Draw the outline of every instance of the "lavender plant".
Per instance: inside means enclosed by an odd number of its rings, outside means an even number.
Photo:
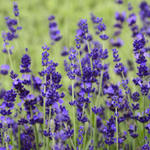
[[[64,59],[64,68],[69,84],[68,90],[62,83],[63,76],[57,69],[58,65],[55,61],[50,59],[51,55],[50,51],[54,48],[53,46],[63,38],[53,15],[48,18],[49,22],[49,28],[50,44],[43,44],[41,56],[42,58],[41,63],[42,69],[36,74],[31,67],[33,61],[29,54],[30,49],[25,48],[25,53],[21,58],[19,73],[14,68],[15,64],[11,58],[11,54],[15,55],[12,50],[11,41],[19,39],[18,30],[22,29],[18,24],[19,9],[17,2],[13,2],[13,8],[15,19],[11,19],[10,17],[6,17],[6,24],[8,28],[8,32],[3,32],[2,34],[4,50],[1,50],[9,56],[9,64],[1,64],[0,73],[1,77],[6,77],[11,80],[11,86],[7,90],[2,84],[6,81],[1,81],[0,98],[0,149],[3,150],[84,150],[94,150],[103,149],[112,150],[114,149],[119,150],[123,149],[128,150],[136,149],[149,150],[150,148],[149,142],[150,136],[150,83],[149,38],[150,34],[149,31],[150,5],[144,1],[139,4],[140,10],[139,14],[142,23],[142,27],[138,26],[136,14],[133,11],[131,4],[128,4],[129,16],[126,20],[125,12],[121,13],[116,12],[115,18],[117,22],[114,26],[116,30],[113,36],[106,34],[107,28],[103,19],[91,14],[91,19],[94,29],[94,34],[90,31],[88,19],[83,19],[79,20],[74,40],[75,44],[71,47],[64,47],[61,54]],[[123,46],[120,39],[116,41],[111,39],[111,46],[116,48],[107,47],[105,43],[109,41],[109,37],[119,37],[123,29],[123,23],[128,23],[128,26],[132,33],[133,42],[123,44],[131,44],[133,49],[131,52],[134,56],[133,62],[129,63],[130,67],[129,69],[119,55],[119,48]],[[132,63],[137,67],[133,78],[129,75]],[[117,0],[116,3],[124,5],[122,0]],[[115,78],[111,77],[113,73]],[[109,70],[113,68],[112,72]]]

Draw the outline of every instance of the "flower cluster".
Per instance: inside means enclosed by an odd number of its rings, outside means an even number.
[[[33,61],[30,56],[27,47],[25,53],[21,58],[20,69],[14,69],[13,63],[11,58],[12,50],[10,46],[11,41],[18,38],[18,30],[21,29],[18,25],[19,8],[16,2],[13,3],[13,11],[16,19],[6,18],[6,24],[8,28],[8,32],[4,32],[2,35],[4,42],[4,47],[3,52],[8,53],[10,65],[5,64],[1,65],[0,71],[0,75],[12,82],[11,84],[5,87],[4,81],[0,80],[0,149],[5,150],[40,150],[44,149],[59,150],[83,150],[87,149],[91,150],[102,149],[136,149],[149,150],[150,148],[148,137],[150,133],[150,105],[149,101],[150,97],[150,82],[149,51],[148,40],[150,33],[149,28],[150,6],[146,1],[139,3],[140,10],[139,14],[142,22],[142,27],[138,28],[137,14],[133,12],[131,3],[128,4],[129,15],[126,20],[126,12],[116,12],[115,18],[116,22],[114,26],[115,30],[114,34],[109,36],[105,33],[107,29],[103,19],[91,13],[91,18],[94,28],[95,36],[91,33],[88,21],[87,19],[82,19],[78,21],[75,39],[75,45],[71,47],[65,47],[60,54],[65,58],[64,63],[64,68],[66,72],[66,80],[69,86],[67,92],[67,88],[64,84],[64,74],[60,73],[58,69],[58,63],[50,59],[50,51],[54,48],[46,44],[42,46],[41,61],[41,68],[37,75],[34,71],[31,62]],[[127,20],[129,28],[132,32],[133,43],[130,45],[133,47],[134,63],[137,72],[133,72],[132,79],[129,70],[133,70],[133,62],[128,61],[129,68],[128,70],[123,60],[119,55],[121,52],[119,48],[123,46],[122,41],[119,37],[123,29],[123,25]],[[49,22],[49,33],[51,41],[51,46],[56,42],[61,40],[62,36],[55,20],[55,16],[52,15],[48,18]],[[119,49],[114,48],[110,51],[110,47],[104,48],[104,42],[108,42],[109,37],[112,37],[110,41],[112,46]],[[116,0],[116,3],[124,5],[123,0]]]

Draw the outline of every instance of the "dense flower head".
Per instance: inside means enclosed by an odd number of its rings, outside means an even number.
[[[112,49],[113,53],[114,60],[112,61],[117,62],[119,62],[121,59],[119,57],[118,51],[116,49]]]
[[[134,50],[138,50],[144,48],[146,42],[144,36],[141,34],[139,34],[135,37],[138,39],[134,40],[133,44]]]
[[[125,77],[127,74],[127,68],[121,63],[117,63],[115,66],[114,70],[116,73],[117,74],[122,76],[122,73]]]
[[[12,88],[11,90],[10,90],[5,93],[4,100],[8,102],[14,102],[17,94],[16,93]]]
[[[78,24],[79,29],[77,31],[77,36],[84,36],[87,32],[88,34],[88,24],[86,19],[81,19]]]
[[[149,69],[148,71],[149,68],[144,64],[141,65],[136,68],[138,68],[138,72],[137,75],[142,78],[143,77],[149,76],[150,74]]]
[[[28,54],[24,54],[21,60],[20,71],[22,73],[27,73],[31,72],[30,67],[31,63],[31,59],[29,55]]]
[[[131,97],[133,100],[134,101],[136,102],[137,101],[141,98],[139,98],[140,94],[138,92],[134,92]]]
[[[114,137],[116,129],[115,123],[115,119],[112,115],[108,121],[107,120],[106,126],[104,126],[101,132],[104,134],[105,142],[106,144],[110,145],[114,144],[115,137],[114,139]]]
[[[133,12],[132,14],[130,14],[128,19],[127,20],[129,26],[131,26],[135,24],[136,22],[136,16]]]

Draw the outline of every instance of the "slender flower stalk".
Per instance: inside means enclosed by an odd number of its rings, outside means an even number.
[[[118,116],[117,118],[118,114],[117,108],[115,108],[115,112],[116,124],[116,150],[119,150],[119,146],[118,137],[119,139],[118,134],[119,134],[118,127]]]
[[[73,108],[73,113],[74,117],[73,121],[74,120],[73,124],[74,126],[74,144],[76,148],[76,137],[77,139],[76,132],[76,114],[75,105]],[[72,80],[72,101],[74,101],[74,80]]]

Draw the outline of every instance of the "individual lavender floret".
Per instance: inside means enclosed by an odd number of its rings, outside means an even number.
[[[110,37],[105,34],[102,35],[100,35],[100,38],[103,40],[108,40],[109,38]]]
[[[30,73],[31,72],[30,67],[31,63],[31,59],[29,55],[28,54],[24,54],[21,60],[22,65],[21,63],[20,68],[20,72],[23,73]]]
[[[141,65],[137,67],[138,69],[137,75],[142,78],[150,75],[149,68],[144,64]]]
[[[18,76],[18,74],[14,73],[13,69],[10,73],[10,76],[13,80],[17,78]]]
[[[113,61],[115,62],[119,62],[121,59],[119,57],[118,51],[116,49],[112,49],[113,53],[113,57],[114,57]]]
[[[59,29],[58,28],[57,24],[55,20],[55,16],[51,15],[51,17],[50,15],[48,19],[49,21],[49,33],[50,37],[53,42],[57,42],[57,41],[61,40],[62,37]]]
[[[127,21],[130,28],[132,32],[132,37],[136,37],[138,35],[139,31],[138,26],[136,24],[136,15],[133,13],[131,13],[128,18]]]
[[[126,13],[124,12],[121,13],[117,12],[115,14],[115,19],[118,21],[120,21],[121,26],[124,21],[125,21],[126,17]]]
[[[17,18],[19,15],[19,10],[17,2],[13,2],[13,8],[14,14]]]
[[[86,39],[86,35],[85,37],[86,33],[88,33],[88,27],[87,20],[85,19],[81,19],[78,23],[78,25],[79,29],[77,29],[76,34],[76,35]]]
[[[115,66],[114,70],[116,73],[117,74],[121,76],[122,78],[122,75],[126,77],[127,75],[127,68],[121,63],[117,63]]]
[[[136,102],[139,101],[140,97],[139,99],[140,94],[138,92],[134,92],[131,97],[135,103]]]
[[[138,137],[138,134],[136,133],[137,129],[138,128],[134,125],[130,125],[129,130],[128,130],[130,134],[130,136],[134,138]]]
[[[9,65],[1,65],[0,74],[5,75],[7,75],[10,68]]]
[[[136,37],[136,38],[133,43],[134,50],[135,52],[139,50],[140,49],[144,48],[144,47],[146,43],[145,39],[143,34],[138,34]]]

